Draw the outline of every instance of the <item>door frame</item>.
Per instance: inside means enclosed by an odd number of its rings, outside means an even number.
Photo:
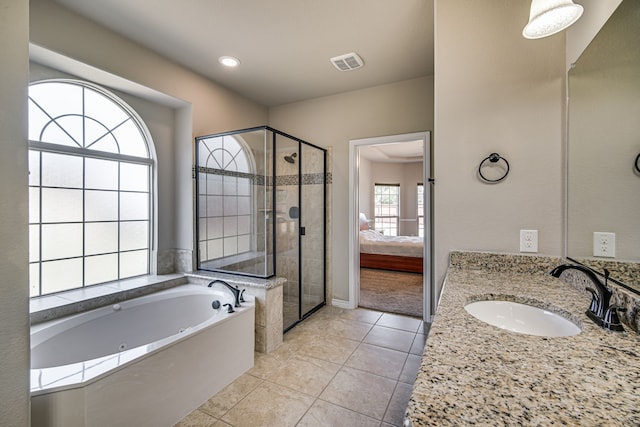
[[[432,229],[433,211],[432,170],[432,152],[431,131],[349,140],[349,237],[349,280],[348,293],[349,297],[348,304],[349,308],[357,308],[359,303],[360,287],[359,249],[359,195],[360,147],[383,144],[408,142],[419,140],[423,140],[423,179],[425,195],[424,199],[429,205],[425,206],[423,260],[423,320],[431,323],[435,310],[434,303],[435,299],[433,261],[434,245]]]

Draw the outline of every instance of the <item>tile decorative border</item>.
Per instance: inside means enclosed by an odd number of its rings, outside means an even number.
[[[254,185],[260,185],[273,186],[273,177],[260,174],[253,174],[241,172],[216,169],[199,166],[197,170],[201,173],[250,179]],[[326,173],[316,173],[302,174],[302,185],[332,184],[332,172]],[[299,184],[298,174],[292,174],[288,175],[280,175],[275,177],[275,182],[276,186],[295,185]],[[196,179],[196,169],[193,165],[192,172],[192,178]]]

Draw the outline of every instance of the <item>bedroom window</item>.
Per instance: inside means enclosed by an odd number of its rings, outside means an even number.
[[[381,184],[377,183],[374,185],[375,217],[374,215],[375,225],[375,229],[389,236],[398,236],[399,212],[399,208],[400,184]]]
[[[68,80],[51,80],[31,84],[29,90],[29,240],[30,296],[38,296],[148,274],[150,270],[152,176],[151,139],[142,122],[124,102],[100,88],[83,82]]]
[[[423,183],[417,183],[417,213],[418,235],[420,237],[424,237],[424,187]]]

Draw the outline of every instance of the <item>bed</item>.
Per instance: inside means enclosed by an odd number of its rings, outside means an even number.
[[[369,229],[360,230],[360,267],[409,272],[418,273],[423,273],[423,238],[415,236],[386,236],[378,231]]]

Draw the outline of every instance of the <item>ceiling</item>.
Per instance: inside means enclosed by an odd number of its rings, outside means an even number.
[[[359,147],[359,153],[361,157],[374,162],[399,163],[404,163],[419,162],[423,161],[423,140],[413,141],[367,145]]]
[[[275,106],[429,75],[433,75],[433,0],[153,0],[110,0],[106,1],[54,0],[60,4],[246,97],[266,106]],[[328,58],[352,52],[357,53],[364,62],[364,68],[343,72],[336,70]],[[241,62],[240,67],[233,69],[223,68],[217,58],[224,55],[236,56]]]

